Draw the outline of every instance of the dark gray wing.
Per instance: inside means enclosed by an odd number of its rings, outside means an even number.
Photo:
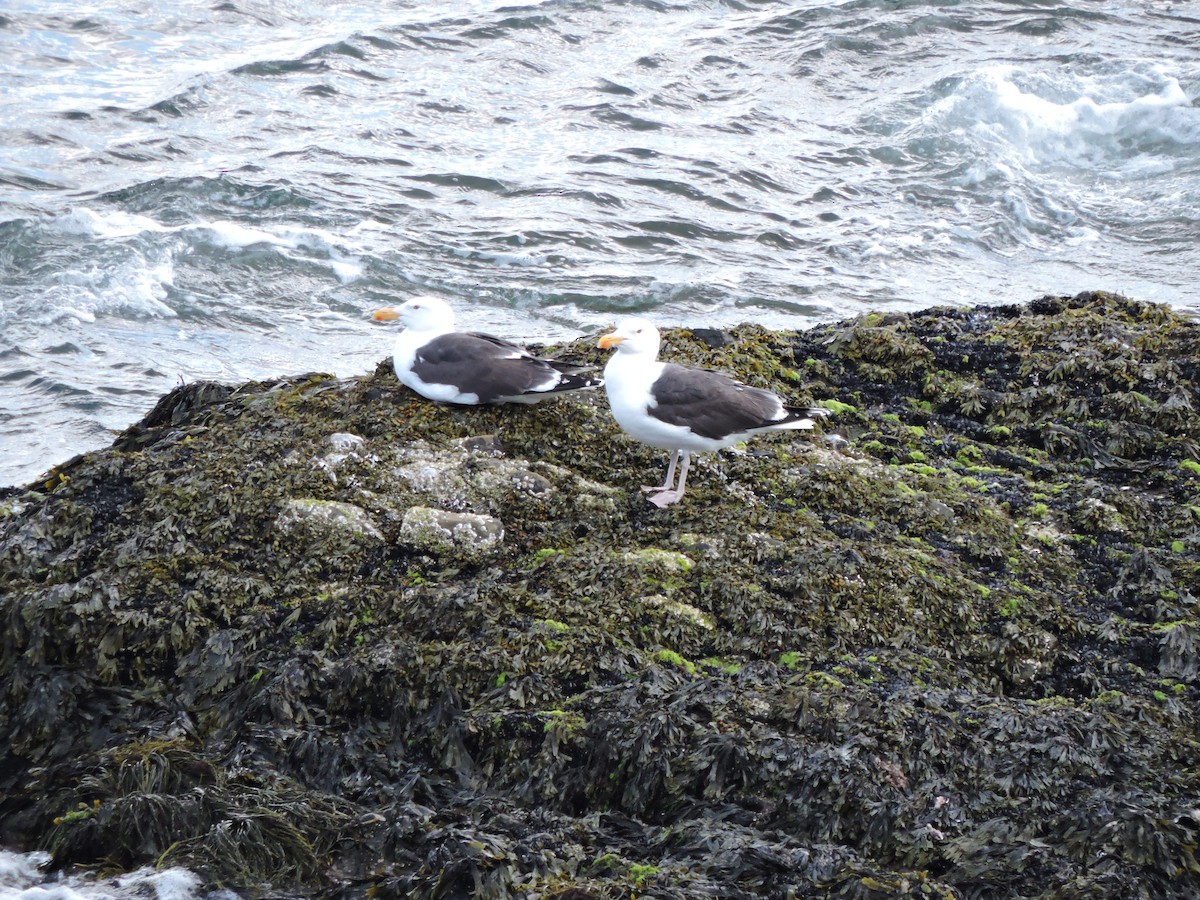
[[[721,373],[674,364],[666,364],[662,374],[651,387],[651,396],[658,403],[648,411],[651,416],[667,423],[686,427],[699,436],[712,439],[722,439],[730,435],[784,422],[790,417],[776,419],[781,409],[781,401],[773,393],[747,386]]]
[[[475,333],[452,333],[432,339],[417,351],[412,369],[426,383],[452,385],[461,392],[477,395],[480,403],[493,403],[504,398],[520,396],[529,393],[548,393],[593,385],[593,380],[576,378],[562,374],[548,362],[531,356],[520,346],[493,336]]]
[[[465,335],[485,341],[507,351],[519,353],[529,358],[546,365],[561,373],[570,374],[586,371],[593,370],[596,366],[574,363],[536,356],[525,347],[488,334],[468,331]]]
[[[456,332],[453,336],[478,340],[492,346],[498,351],[503,351],[507,353],[518,353],[528,357],[533,358],[525,347],[489,334],[477,332]]]

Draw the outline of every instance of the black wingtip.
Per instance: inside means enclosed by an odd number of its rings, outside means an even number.
[[[604,386],[602,377],[567,374],[563,374],[560,378],[558,385],[553,389],[557,392],[595,388]]]
[[[811,418],[822,419],[830,416],[830,410],[821,407],[803,408],[787,406],[786,410],[790,419]]]

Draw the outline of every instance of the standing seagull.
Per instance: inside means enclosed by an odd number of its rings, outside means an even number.
[[[396,339],[393,360],[396,375],[403,384],[428,399],[447,403],[471,405],[511,402],[531,403],[562,392],[600,386],[600,379],[578,373],[584,367],[533,356],[520,346],[487,334],[455,331],[454,311],[447,303],[436,297],[424,296],[411,299],[397,308],[382,308],[373,313],[376,321],[399,321],[406,327]]]
[[[664,485],[644,488],[653,503],[662,508],[680,500],[684,493],[691,452],[715,451],[762,432],[792,429],[812,429],[815,418],[828,416],[828,410],[817,408],[789,408],[772,392],[750,387],[716,371],[657,361],[661,337],[656,327],[644,319],[628,318],[621,321],[615,331],[600,338],[599,348],[617,348],[604,370],[604,382],[612,414],[622,429],[637,441],[672,451]],[[676,465],[681,455],[683,460],[677,489],[673,486]]]

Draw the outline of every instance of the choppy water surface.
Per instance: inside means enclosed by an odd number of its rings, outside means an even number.
[[[70,875],[46,873],[41,867],[49,864],[50,854],[42,851],[20,854],[0,850],[0,900],[237,900],[237,896],[230,891],[206,889],[200,878],[187,870],[176,868],[159,870],[144,868],[122,876],[104,878],[83,874]]]
[[[567,0],[522,6],[496,3],[171,2],[156,4],[7,0],[0,13],[0,485],[25,480],[81,450],[101,446],[181,379],[239,380],[315,370],[360,374],[390,353],[390,332],[369,322],[370,310],[424,291],[451,298],[468,325],[520,338],[563,339],[606,325],[622,311],[647,311],[665,325],[749,321],[792,328],[873,309],[1028,299],[1098,287],[1200,310],[1200,9],[1190,1],[864,0],[849,2]]]

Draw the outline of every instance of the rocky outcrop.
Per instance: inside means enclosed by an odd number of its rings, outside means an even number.
[[[464,409],[430,405],[398,385],[387,363],[360,379],[316,375],[234,387],[202,383],[178,388],[108,450],[84,455],[0,499],[0,833],[8,846],[50,848],[57,865],[182,865],[252,895],[304,892],[438,897],[971,896],[1195,896],[1200,890],[1200,742],[1197,738],[1200,664],[1200,326],[1163,308],[1098,293],[1015,306],[872,315],[792,334],[745,326],[719,336],[669,331],[664,355],[722,368],[834,413],[818,433],[762,439],[694,465],[684,502],[664,510],[648,505],[637,486],[660,475],[663,455],[623,438],[599,395],[524,407]],[[583,361],[602,361],[584,341],[567,350]]]

